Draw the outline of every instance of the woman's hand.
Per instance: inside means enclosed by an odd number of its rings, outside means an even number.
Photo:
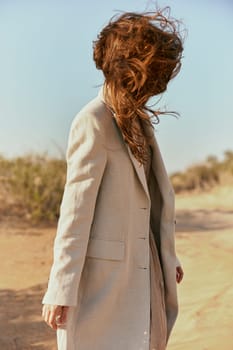
[[[47,324],[53,329],[55,330],[61,326],[64,326],[67,320],[67,314],[69,307],[70,306],[52,305],[44,304],[42,310],[42,316]]]
[[[181,265],[177,265],[179,266],[176,266],[176,279],[177,283],[180,283],[183,278],[184,274],[184,273],[183,269]]]

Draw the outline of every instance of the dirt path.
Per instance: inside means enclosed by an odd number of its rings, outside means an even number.
[[[203,199],[199,205],[195,204],[201,199],[178,197],[177,226],[177,251],[185,272],[184,280],[178,287],[178,292],[180,303],[180,312],[167,350],[233,350],[233,310],[232,306],[233,294],[232,280],[233,252],[233,211],[230,206],[225,206],[218,207],[211,202],[211,206]],[[52,247],[56,228],[33,228],[21,223],[9,222],[0,224],[0,254],[1,258],[0,271],[0,350],[26,350],[30,349],[43,350],[56,350],[55,332],[50,329],[43,321],[41,317],[41,300],[47,285],[47,280],[52,260]]]
[[[184,233],[178,235],[178,251],[182,261],[185,273],[183,283],[179,285],[178,289],[180,304],[180,310],[179,315],[170,344],[169,350],[229,350],[233,349],[233,310],[231,306],[233,298],[232,271],[233,261],[233,239],[232,230],[224,230],[219,231],[201,232],[193,232],[192,234]]]
[[[41,298],[46,288],[49,269],[52,260],[51,251],[55,229],[40,228],[40,229],[31,228],[24,225],[11,225],[0,225],[0,245],[1,249],[0,280],[0,350],[26,350],[30,349],[43,350],[56,350],[55,334],[43,321],[41,317]]]

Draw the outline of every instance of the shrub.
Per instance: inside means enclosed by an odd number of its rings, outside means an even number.
[[[47,156],[33,155],[22,157],[18,157],[12,160],[6,160],[1,157],[1,175],[9,187],[13,196],[15,196],[16,202],[22,206],[26,211],[28,216],[34,220],[47,220],[52,221],[58,218],[59,214],[59,209],[65,182],[66,172],[66,164],[64,160],[54,159],[49,159]]]
[[[182,172],[178,172],[171,175],[171,180],[174,187],[176,194],[183,191],[200,190],[206,190],[211,188],[219,184],[225,184],[226,178],[228,182],[232,182],[233,178],[233,151],[226,151],[224,154],[224,158],[221,162],[216,156],[209,156],[203,164],[199,164],[189,167],[186,171]]]
[[[66,177],[66,164],[65,159],[53,159],[45,155],[29,155],[12,159],[6,159],[0,155],[0,194],[1,200],[12,196],[13,202],[20,206],[22,212],[29,218],[35,221],[48,221],[52,222],[58,219],[59,215],[61,199],[63,194]],[[233,151],[225,151],[223,161],[218,160],[215,156],[209,156],[203,164],[193,165],[183,172],[177,172],[171,175],[171,180],[176,193],[184,191],[205,190],[209,189],[219,184],[225,184],[233,181]],[[7,207],[7,200],[5,200],[3,209]],[[11,205],[10,211],[13,210]]]

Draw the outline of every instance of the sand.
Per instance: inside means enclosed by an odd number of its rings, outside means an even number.
[[[176,197],[177,219],[176,248],[185,273],[183,281],[178,285],[179,309],[179,315],[169,342],[168,350],[233,350],[233,344],[233,279],[232,275],[233,257],[233,193],[231,188],[219,188],[204,194],[180,195]],[[56,230],[56,226],[49,227],[33,226],[12,218],[0,221],[0,252],[1,256],[0,273],[0,350],[25,350],[29,349],[44,350],[56,350],[55,332],[46,325],[41,316],[41,300],[47,285],[47,281],[52,260],[52,247]]]

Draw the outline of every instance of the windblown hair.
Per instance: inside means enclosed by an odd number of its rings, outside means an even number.
[[[145,105],[150,97],[160,94],[166,90],[168,82],[177,75],[181,66],[181,57],[183,49],[183,45],[181,36],[178,30],[179,26],[179,22],[164,14],[164,10],[171,10],[167,8],[161,11],[141,13],[141,14],[129,12],[113,16],[108,24],[102,29],[97,38],[93,43],[93,56],[97,69],[102,70],[105,78],[105,98],[115,115],[117,123],[120,128],[125,141],[129,146],[132,152],[141,164],[147,160],[146,147],[146,143],[149,144],[149,137],[143,131],[143,122],[148,123],[153,128],[152,116],[156,123],[160,121],[157,115],[167,113],[157,110],[153,110]]]

